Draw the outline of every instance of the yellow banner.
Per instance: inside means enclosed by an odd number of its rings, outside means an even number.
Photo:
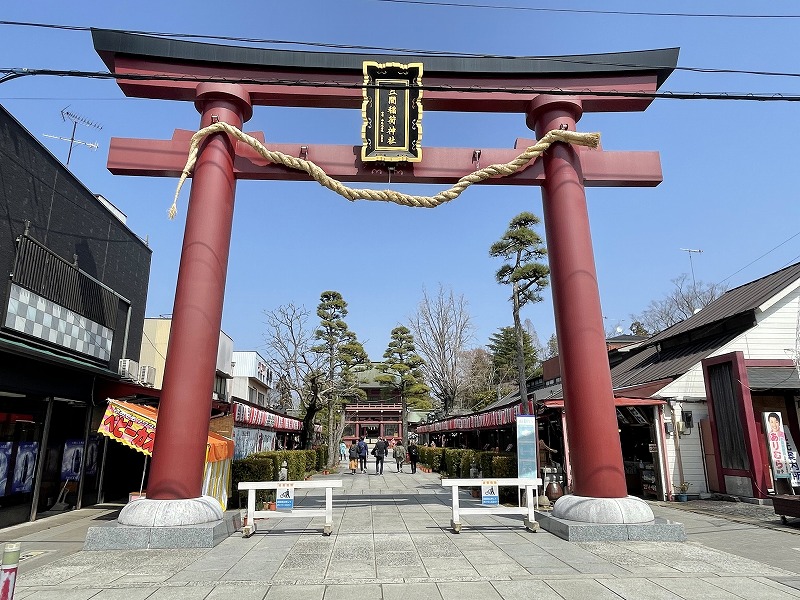
[[[155,437],[156,423],[156,412],[153,408],[138,406],[134,409],[128,405],[110,399],[108,406],[104,415],[98,432],[148,456],[152,456],[153,445]],[[152,417],[147,413],[152,413]]]

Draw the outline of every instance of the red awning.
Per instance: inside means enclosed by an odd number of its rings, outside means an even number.
[[[627,406],[658,405],[666,404],[665,400],[650,398],[639,398],[619,397],[615,397],[614,400],[616,407]],[[543,406],[550,408],[562,408],[564,405],[564,399],[554,399],[552,400],[546,400],[542,402]]]

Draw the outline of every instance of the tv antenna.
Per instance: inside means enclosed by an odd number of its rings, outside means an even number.
[[[694,249],[680,248],[681,251],[685,251],[689,254],[691,274],[692,274],[693,290],[697,289],[696,288],[696,284],[694,272],[693,268],[692,255],[694,253],[701,253],[704,251],[699,249]]]
[[[95,150],[99,147],[97,142],[89,143],[75,138],[76,129],[78,124],[102,130],[102,126],[83,117],[72,111],[68,111],[69,105],[60,111],[63,120],[73,122],[71,138],[66,138],[52,135],[44,134],[44,137],[70,142],[69,150],[66,165],[69,165],[74,144],[79,144],[87,146],[90,150]]]

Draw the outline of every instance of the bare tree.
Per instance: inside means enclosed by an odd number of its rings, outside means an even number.
[[[423,287],[423,297],[419,304],[417,313],[409,318],[409,328],[413,333],[418,352],[426,364],[421,368],[426,382],[431,389],[432,396],[440,403],[444,414],[447,414],[462,397],[466,386],[461,360],[466,346],[471,341],[474,329],[467,308],[468,304],[462,295],[456,296],[451,289],[447,291],[440,283],[437,295],[433,298]]]
[[[652,334],[662,331],[675,324],[690,317],[696,312],[709,304],[725,292],[727,286],[716,284],[706,284],[701,281],[695,282],[685,273],[672,280],[674,287],[663,299],[651,301],[647,308],[640,315],[631,315],[632,322],[636,324],[639,329],[640,333],[645,331]]]
[[[312,351],[314,330],[307,324],[311,313],[304,307],[289,303],[270,311],[265,311],[267,330],[265,334],[267,360],[278,377],[278,385],[282,405],[290,404],[299,408],[303,417],[304,428],[301,437],[302,447],[309,447],[313,439],[313,431],[315,416],[326,406],[326,396],[329,392],[329,386],[323,364],[324,357]]]
[[[478,410],[490,404],[515,389],[516,387],[498,382],[498,376],[492,354],[484,348],[479,347],[463,351],[464,374],[466,383],[466,388],[464,396],[464,407],[473,410]]]

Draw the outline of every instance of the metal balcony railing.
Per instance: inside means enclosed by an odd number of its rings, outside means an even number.
[[[18,238],[17,251],[11,281],[51,301],[110,329],[116,329],[117,310],[120,300],[130,307],[129,301],[75,266],[54,253],[28,235],[22,235]]]

